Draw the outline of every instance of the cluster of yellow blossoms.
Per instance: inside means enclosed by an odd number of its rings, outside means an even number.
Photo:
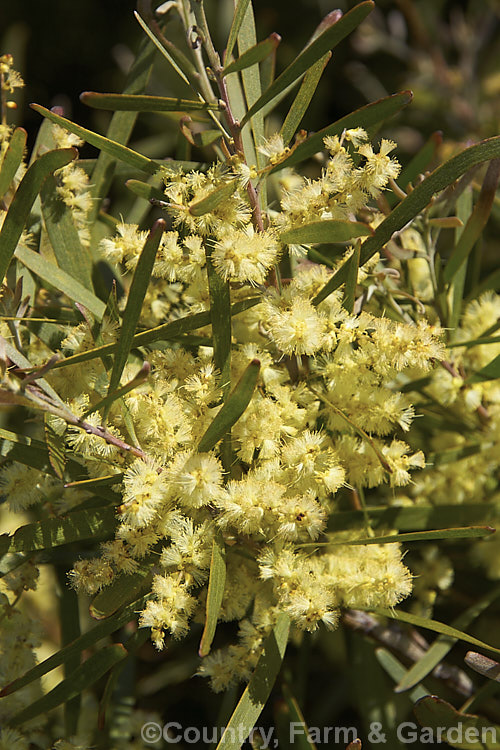
[[[236,383],[251,362],[260,361],[259,381],[248,406],[231,431],[229,465],[218,447],[209,452],[198,452],[198,443],[221,408],[225,384],[214,365],[209,326],[199,332],[207,338],[196,346],[162,345],[149,352],[150,378],[123,397],[127,418],[133,422],[134,440],[147,457],[130,461],[113,445],[70,425],[65,437],[93,477],[123,471],[122,497],[115,540],[103,543],[101,556],[80,560],[74,566],[73,583],[93,595],[121,575],[153,567],[152,595],[140,617],[140,625],[151,628],[153,642],[161,649],[168,635],[185,636],[191,620],[203,622],[213,542],[217,538],[225,541],[227,578],[219,619],[240,621],[240,643],[205,657],[201,669],[217,691],[248,677],[279,612],[286,612],[299,630],[315,630],[320,622],[334,627],[342,607],[392,607],[411,592],[411,575],[402,562],[398,544],[350,546],[350,542],[369,533],[366,528],[341,533],[328,530],[341,497],[365,487],[409,485],[411,470],[425,466],[422,451],[412,451],[401,438],[415,416],[411,401],[395,384],[404,373],[423,375],[445,354],[438,331],[422,319],[410,325],[363,312],[351,313],[344,308],[342,289],[315,306],[312,301],[334,271],[306,260],[304,246],[291,248],[292,278],[266,287],[267,276],[287,250],[279,235],[315,220],[350,219],[400,171],[398,163],[387,155],[395,145],[384,140],[378,153],[368,144],[366,134],[360,128],[325,140],[330,153],[320,177],[312,181],[290,172],[283,179],[281,211],[272,213],[264,231],[255,231],[240,169],[217,164],[205,173],[164,171],[166,206],[174,227],[162,237],[153,271],[152,294],[145,299],[141,321],[145,326],[210,309],[207,256],[222,280],[229,282],[232,302],[255,296],[254,305],[232,321],[231,383]],[[93,360],[71,380],[63,369],[48,376],[76,415],[83,415],[106,393],[107,379],[101,361]],[[116,235],[100,242],[107,260],[133,273],[146,238],[136,225],[120,224]],[[123,405],[116,401],[108,413],[106,429],[119,438],[130,439]],[[63,343],[66,352],[80,352],[93,346],[83,328],[80,336],[73,329]],[[219,190],[225,197],[206,212],[195,207]],[[371,276],[379,257],[359,271],[359,284]],[[138,369],[129,364],[122,380],[127,383]]]

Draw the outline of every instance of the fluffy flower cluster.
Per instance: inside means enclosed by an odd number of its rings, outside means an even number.
[[[152,369],[106,409],[106,425],[98,408],[110,385],[106,360],[91,359],[86,367],[56,370],[46,376],[78,418],[86,419],[88,430],[53,419],[49,424],[94,480],[111,481],[118,491],[116,537],[102,544],[99,556],[77,560],[71,575],[74,587],[94,595],[122,576],[142,576],[153,583],[139,620],[159,649],[187,633],[191,621],[205,620],[210,567],[214,550],[226,547],[226,582],[218,619],[239,621],[239,643],[208,656],[201,669],[217,691],[249,676],[280,613],[285,613],[298,630],[314,631],[321,623],[334,628],[343,608],[393,607],[411,592],[411,578],[398,545],[356,545],[369,529],[344,535],[330,531],[336,512],[365,488],[409,486],[412,471],[425,465],[424,454],[401,439],[413,423],[414,406],[400,387],[403,380],[425,376],[444,354],[439,331],[417,314],[412,322],[399,322],[376,314],[376,308],[347,310],[342,288],[316,305],[313,300],[336,269],[297,259],[280,235],[309,222],[336,219],[350,220],[398,174],[399,164],[388,155],[395,145],[384,140],[376,153],[360,128],[326,140],[329,156],[318,180],[290,179],[281,195],[281,209],[257,227],[238,166],[215,165],[203,173],[166,170],[162,173],[170,229],[161,239],[139,324],[144,327],[172,322],[210,308],[215,298],[207,277],[214,273],[240,311],[234,318],[198,328],[197,336],[157,342],[146,355]],[[147,235],[137,225],[120,223],[115,234],[100,241],[102,255],[126,274],[135,272]],[[219,434],[207,450],[199,448],[223,408],[229,385],[237,391],[251,363],[261,363],[256,388],[246,393],[247,407],[226,434]],[[45,485],[38,475],[22,479],[13,467],[3,470],[1,480],[12,507],[22,509],[45,501]],[[81,352],[116,339],[116,329],[106,315],[99,329],[84,324],[69,329],[61,345],[65,352]],[[73,211],[86,213],[87,182],[73,167],[59,174],[59,194]],[[223,324],[230,330],[231,353],[223,376],[213,362]],[[367,285],[379,262],[378,256],[358,271],[358,285]],[[270,167],[286,155],[277,140],[267,149]],[[122,376],[123,387],[136,377],[137,367],[131,358]],[[282,281],[276,263],[286,255],[292,277]],[[119,448],[127,442],[135,446],[135,457]],[[101,425],[110,439],[102,440]]]

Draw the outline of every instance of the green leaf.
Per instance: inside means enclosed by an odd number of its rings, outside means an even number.
[[[66,646],[61,649],[0,690],[0,698],[11,694],[40,678],[62,664],[71,656],[75,656],[92,647],[98,642],[131,621],[136,619],[136,614],[145,604],[148,597],[144,597],[129,605],[122,610],[91,629]]]
[[[421,699],[414,707],[414,712],[422,727],[428,727],[434,730],[434,735],[439,742],[460,750],[499,750],[500,744],[497,739],[500,735],[500,726],[496,725],[489,719],[459,712],[451,705],[438,697],[429,695]]]
[[[482,382],[490,380],[495,380],[500,378],[500,355],[498,355],[484,367],[476,373],[467,378],[465,382],[468,384]]]
[[[91,539],[96,540],[103,540],[112,536],[115,528],[115,514],[113,508],[98,508],[87,510],[75,510],[60,518],[50,518],[22,526],[10,537],[10,543],[9,552],[31,552],[39,550],[44,550],[63,545]]]
[[[92,258],[88,248],[82,246],[78,232],[73,221],[72,211],[57,194],[57,184],[55,178],[49,174],[41,191],[42,213],[46,229],[59,267],[87,289],[93,292],[92,273]]]
[[[214,352],[214,363],[219,372],[219,382],[225,399],[230,389],[231,340],[232,335],[230,293],[229,282],[224,281],[217,273],[211,259],[211,253],[207,248],[206,253],[206,259],[210,300],[210,311],[212,327],[212,333]]]
[[[211,311],[207,311],[184,317],[137,334],[133,338],[133,347],[144,346],[162,340],[171,340],[189,331],[209,325],[211,321]],[[54,369],[76,364],[110,354],[116,351],[118,344],[114,343],[98,347],[92,350],[71,356],[54,365]],[[260,297],[251,297],[231,305],[231,317],[240,313],[258,304],[262,301]]]
[[[280,131],[285,146],[289,146],[288,145],[299,126],[306,112],[313,97],[323,72],[325,68],[332,56],[332,52],[328,52],[309,68],[305,76],[297,94],[288,112]]]
[[[249,48],[235,60],[225,66],[222,75],[226,75],[240,71],[250,66],[260,62],[272,53],[279,45],[281,38],[278,34],[272,33],[268,38]]]
[[[102,150],[99,155],[91,175],[93,204],[89,217],[89,224],[94,227],[93,235],[97,229],[98,225],[96,220],[101,209],[103,199],[109,194],[109,190],[113,177],[116,165],[115,159],[109,154]],[[130,70],[125,83],[124,94],[138,94],[142,92],[147,84],[152,70],[154,57],[157,49],[145,38],[140,47],[139,52]],[[109,140],[122,144],[127,144],[137,119],[137,112],[115,112],[112,117],[106,135]]]
[[[225,79],[229,97],[234,117],[239,121],[241,120],[247,110],[247,108],[239,74],[231,74]],[[254,141],[253,134],[250,127],[243,127],[241,135],[245,157],[248,164],[257,164],[257,154]]]
[[[411,530],[411,534],[417,529],[430,529],[446,528],[456,524],[496,524],[500,513],[500,503],[484,503],[480,504],[476,503],[464,504],[408,506],[376,507],[368,507],[367,512],[369,516],[371,525],[377,528],[397,528],[401,530]],[[364,512],[360,511],[339,511],[330,517],[328,530],[337,530],[361,526],[363,522]]]
[[[477,164],[500,157],[500,135],[483,141],[468,148],[439,167],[422,182],[402,201],[393,210],[375,230],[374,234],[363,243],[360,262],[361,267],[387,243],[395,232],[400,230],[421,212],[429,203],[434,195],[445,188]],[[318,304],[345,282],[347,274],[347,265],[345,262],[313,300],[314,304]]]
[[[413,687],[423,680],[445,657],[456,643],[456,639],[440,635],[430,646],[424,655],[410,667],[400,679],[395,691],[402,692]],[[459,630],[469,627],[476,618],[490,606],[500,595],[500,586],[493,589],[454,619],[450,626]]]
[[[22,128],[16,128],[13,133],[3,159],[0,164],[0,200],[2,200],[10,186],[22,161],[27,138],[27,132]]]
[[[49,174],[64,166],[77,157],[78,151],[73,148],[49,151],[33,162],[24,175],[12,200],[0,231],[0,278],[3,279],[7,272],[11,260],[36,198],[44,182]]]
[[[151,566],[144,563],[142,567],[136,572],[131,574],[122,574],[114,580],[111,584],[100,591],[94,599],[89,609],[91,617],[98,620],[101,620],[113,615],[123,606],[129,605],[133,601],[150,590],[152,577]]]
[[[45,438],[49,460],[56,476],[61,479],[63,478],[66,460],[65,453],[65,445],[64,438],[54,431],[49,415],[45,413],[44,418],[44,428]]]
[[[213,539],[209,581],[206,605],[206,609],[205,624],[199,648],[199,655],[203,657],[209,654],[211,646],[215,633],[224,592],[226,577],[225,548],[223,536],[219,534]]]
[[[114,392],[119,385],[121,376],[129,355],[145,295],[149,284],[156,255],[166,224],[163,219],[158,219],[153,225],[146,240],[135,270],[128,297],[123,317],[123,321],[120,333],[108,389],[108,395]]]
[[[202,199],[194,203],[189,206],[189,213],[194,216],[198,217],[212,211],[221,203],[231,196],[232,196],[238,187],[238,180],[231,180],[215,189]]]
[[[289,156],[277,165],[271,172],[275,172],[285,167],[289,167],[299,163],[311,157],[318,152],[324,149],[323,141],[326,136],[339,135],[347,128],[361,127],[369,129],[399,112],[403,107],[408,105],[412,99],[412,92],[404,91],[376,101],[358,109],[312,135],[293,149]]]
[[[69,571],[65,565],[55,564],[55,571],[60,592],[58,599],[59,619],[61,636],[61,646],[65,646],[79,637],[81,633],[80,627],[78,595],[74,588],[69,587],[67,576]],[[81,696],[79,695],[65,702],[64,709],[64,721],[66,736],[73,736],[77,731],[78,721],[81,704]],[[68,654],[63,663],[64,678],[68,679],[80,665],[81,654]]]
[[[344,291],[343,306],[350,314],[353,314],[356,297],[356,290],[358,277],[361,247],[361,243],[359,241],[355,243],[354,250],[350,259],[348,273]]]
[[[390,610],[376,609],[374,613],[396,621],[400,621],[438,633],[473,645],[478,647],[495,653],[500,655],[500,648],[496,648],[485,643],[453,627],[435,620],[415,615],[405,611],[397,609]]]
[[[383,668],[396,683],[400,680],[405,673],[406,670],[402,663],[389,651],[383,648],[376,648],[375,653],[376,657]],[[423,686],[418,686],[409,694],[410,699],[413,703],[431,693]]]
[[[96,682],[116,664],[126,658],[127,652],[121,643],[110,646],[106,646],[88,658],[84,663],[74,670],[70,677],[62,681],[54,688],[41,698],[32,703],[8,721],[11,726],[19,726],[42,714],[46,713],[77,696]]]
[[[445,540],[453,540],[467,538],[475,538],[488,536],[495,532],[494,528],[487,526],[480,526],[476,527],[466,527],[446,529],[420,531],[416,532],[394,534],[377,537],[365,537],[357,539],[339,541],[321,542],[316,542],[297,544],[296,547],[314,547],[331,546],[383,544],[392,543],[404,543],[418,541]]]
[[[190,87],[190,82],[187,76],[181,68],[175,58],[166,48],[160,40],[136,11],[133,12],[136,19],[149,38],[186,84]]]
[[[279,672],[286,648],[290,624],[287,615],[281,613],[278,617],[275,627],[265,641],[263,651],[248,684],[235,709],[217,746],[216,750],[239,750],[244,740],[250,733],[262,711],[268,699],[277,676]]]
[[[136,195],[149,201],[153,199],[160,201],[165,201],[166,197],[163,191],[158,186],[149,184],[138,180],[130,179],[125,182],[125,186]]]
[[[261,96],[249,110],[241,123],[244,124],[269,102],[277,96],[287,87],[298,79],[327,52],[332,49],[338,44],[359,25],[375,6],[371,0],[366,0],[353,8],[334,24],[328,28],[306,47],[299,55]]]
[[[104,409],[108,410],[111,405],[117,400],[121,398],[135,388],[144,383],[148,376],[150,371],[150,365],[146,362],[136,375],[130,381],[120,388],[112,391],[108,391],[108,395],[93,405],[88,410],[83,413],[83,418],[87,419],[88,415],[100,410]]]
[[[465,341],[451,342],[446,345],[450,348],[457,347],[465,347],[467,348],[485,344],[496,343],[500,343],[500,336],[489,336],[487,337],[481,337]]]
[[[492,159],[486,173],[477,203],[465,226],[455,247],[447,261],[443,273],[443,279],[445,283],[449,283],[461,267],[479,238],[489,218],[500,176],[500,158]]]
[[[231,55],[237,40],[238,36],[249,2],[249,0],[238,0],[235,10],[230,30],[224,58],[226,62]]]
[[[283,744],[284,748],[292,744],[296,750],[316,750],[316,746],[311,739],[309,739],[310,734],[302,712],[288,684],[283,683],[282,690],[284,702],[280,701],[276,707],[278,722],[280,726],[277,727],[278,731],[279,747]],[[294,734],[294,728],[298,729]]]
[[[9,343],[7,340],[3,340],[3,345],[4,351],[8,358],[21,369],[30,370],[35,370],[29,360]],[[37,385],[41,388],[49,395],[52,400],[61,406],[66,406],[52,387],[44,378],[37,378]],[[13,393],[13,396],[18,395]]]
[[[280,234],[280,241],[287,244],[341,243],[346,242],[354,238],[373,234],[373,230],[367,225],[361,222],[338,220],[325,220],[303,225],[299,227],[287,230]]]
[[[443,293],[443,307],[447,308],[447,325],[449,329],[453,330],[457,328],[461,316],[468,263],[467,259],[457,270],[450,284],[446,295]],[[461,225],[455,228],[454,235],[456,248],[460,244],[461,236],[465,231],[464,227],[468,222],[473,211],[472,193],[472,189],[468,187],[459,196],[456,202],[456,217],[460,220]]]
[[[201,101],[185,99],[143,95],[114,94],[93,92],[88,91],[81,94],[80,99],[84,104],[97,109],[112,110],[116,111],[159,112],[168,111],[179,112],[195,110],[212,110],[217,111],[221,110],[221,105],[217,103],[208,103]]]
[[[225,435],[241,416],[247,407],[252,397],[256,385],[260,370],[260,361],[254,359],[247,367],[233,390],[230,394],[220,410],[200,440],[198,447],[198,452],[209,452]]]
[[[437,452],[427,453],[426,458],[427,464],[431,465],[434,467],[449,463],[453,463],[466,457],[479,453],[484,449],[483,444],[479,443],[475,444],[470,444]]]
[[[72,300],[81,304],[97,318],[101,320],[104,314],[105,306],[103,302],[78,281],[69,274],[40,255],[24,246],[18,246],[15,252],[16,258],[40,278],[55,288],[67,295]]]
[[[38,113],[69,131],[75,134],[83,140],[101,150],[116,160],[122,161],[133,168],[147,173],[153,175],[162,167],[161,163],[155,161],[147,158],[127,147],[119,143],[80,126],[63,117],[56,114],[37,104],[32,104],[31,107]]]
[[[33,438],[4,429],[0,427],[0,454],[10,460],[19,462],[55,476],[54,470],[50,463],[46,444]]]
[[[247,105],[243,114],[244,121],[246,113],[260,97],[262,93],[259,64],[255,64],[242,71],[241,76]],[[249,3],[238,36],[238,48],[240,56],[248,52],[257,43],[255,21],[252,3]],[[259,148],[263,143],[265,134],[264,127],[264,115],[262,111],[248,119],[250,124],[255,149],[256,165],[260,167],[264,166],[264,156],[260,153]],[[259,200],[262,207],[266,205],[267,195],[267,182],[263,181],[260,187]],[[255,163],[249,160],[253,151],[245,152],[247,163]]]

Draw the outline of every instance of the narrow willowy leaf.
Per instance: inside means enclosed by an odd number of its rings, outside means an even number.
[[[279,717],[283,728],[282,735],[283,743],[287,746],[292,732],[292,738],[294,747],[298,750],[316,750],[316,746],[310,738],[310,734],[307,725],[299,705],[288,684],[284,682],[282,689],[284,704],[278,705],[277,709],[280,713]],[[300,730],[295,734],[293,731],[294,726]]]
[[[123,161],[131,167],[152,175],[159,171],[162,165],[158,162],[147,158],[127,147],[119,143],[80,126],[61,116],[37,104],[32,104],[31,107],[38,113],[69,131],[75,134],[83,140],[111,156],[113,159]]]
[[[198,452],[208,452],[217,444],[237,421],[241,416],[247,407],[252,397],[256,385],[260,370],[260,362],[257,360],[252,360],[229,396],[201,439],[198,446]]]
[[[64,166],[77,157],[78,153],[75,147],[50,151],[44,154],[31,164],[22,179],[12,200],[0,231],[0,278],[3,279],[6,274],[13,255],[29,216],[31,209],[42,186],[47,177],[56,170]]]
[[[238,0],[238,2],[234,14],[232,24],[230,30],[224,59],[227,61],[232,53],[237,40],[241,25],[245,16],[249,2],[249,0]]]
[[[136,195],[149,201],[153,199],[159,201],[165,201],[166,197],[163,191],[158,187],[138,180],[130,179],[125,182],[125,186]]]
[[[224,67],[223,76],[240,71],[250,66],[260,62],[272,53],[279,45],[281,38],[277,33],[273,33],[268,38],[249,48],[235,60]]]
[[[423,531],[407,533],[401,533],[388,535],[377,537],[367,537],[351,540],[324,542],[314,542],[295,545],[299,547],[344,546],[397,543],[419,541],[442,540],[452,540],[468,538],[476,538],[488,536],[495,532],[494,528],[487,526],[479,526],[477,527],[466,527]]]
[[[238,121],[242,118],[246,110],[244,95],[239,75],[237,74],[231,74],[225,79],[229,97],[234,115]],[[248,164],[257,164],[257,155],[252,131],[249,126],[242,129],[241,134],[245,156]]]
[[[328,28],[309,44],[250,108],[243,120],[242,125],[249,120],[261,109],[279,94],[283,90],[298,79],[327,52],[331,50],[356,28],[373,9],[374,3],[370,0],[366,0],[353,8],[334,24]]]
[[[483,446],[480,442],[476,444],[472,444],[460,446],[456,448],[447,449],[442,451],[426,453],[426,462],[434,467],[449,463],[454,463],[459,460],[468,456],[475,455],[483,450]]]
[[[271,171],[275,172],[285,167],[293,166],[311,157],[325,147],[323,141],[326,136],[341,135],[344,129],[358,127],[370,129],[394,115],[411,102],[413,96],[411,91],[404,91],[376,101],[358,109],[319,131],[311,135],[294,149],[291,154]]]
[[[129,605],[119,612],[100,623],[37,665],[5,687],[0,692],[0,698],[13,693],[45,675],[62,664],[70,656],[79,654],[83,651],[90,648],[102,639],[108,636],[136,617],[136,613],[142,609],[148,597],[143,597]]]
[[[65,445],[64,438],[54,430],[48,415],[44,415],[44,430],[45,438],[49,460],[56,476],[61,479],[63,478],[66,460],[65,453]]]
[[[10,360],[20,368],[24,370],[34,370],[34,369],[30,361],[20,352],[12,346],[9,342],[4,339],[2,343],[5,353]],[[37,384],[55,402],[64,407],[64,403],[56,392],[48,382],[43,378],[37,378]],[[15,397],[17,394],[12,393]]]
[[[226,577],[225,552],[225,546],[223,537],[219,534],[213,539],[209,582],[207,595],[205,624],[199,648],[199,655],[203,657],[209,654],[211,646],[215,633],[224,592]]]
[[[498,522],[500,510],[500,503],[490,503],[481,504],[471,503],[458,505],[454,504],[434,506],[430,505],[407,507],[368,507],[367,511],[372,525],[376,528],[396,527],[403,531],[407,530],[414,534],[416,529],[426,530],[429,526],[446,528],[455,523],[466,524],[484,524],[493,525]],[[338,511],[331,519],[328,530],[339,530],[359,526],[363,519],[363,510],[357,511]]]
[[[492,652],[500,655],[500,648],[494,647],[479,640],[453,627],[432,619],[423,617],[398,609],[391,610],[377,609],[373,613],[395,620],[403,622],[438,633]]]
[[[115,513],[113,508],[100,508],[88,510],[75,510],[60,518],[50,518],[22,526],[11,536],[9,552],[30,552],[47,549],[84,540],[93,539],[103,540],[112,536],[116,525]]]
[[[444,738],[449,746],[466,750],[498,750],[499,746],[497,739],[500,735],[500,726],[492,722],[491,719],[463,713],[457,710],[449,703],[433,695],[427,695],[417,702],[414,708],[414,713],[421,726],[435,730],[437,736]],[[459,726],[461,739],[455,740],[457,732]]]
[[[104,314],[105,306],[103,302],[72,276],[37,253],[24,246],[21,245],[16,248],[15,257],[36,275],[52,286],[65,294],[75,302],[78,302],[91,312],[97,319],[101,320]]]
[[[210,310],[185,317],[156,327],[134,335],[132,342],[133,347],[144,346],[162,340],[172,340],[185,333],[211,324],[211,315]],[[54,365],[54,369],[76,364],[113,353],[117,350],[118,344],[114,343],[98,347],[92,350],[71,356]],[[231,308],[231,317],[245,311],[258,304],[262,301],[260,297],[252,297],[233,304]]]
[[[471,146],[436,169],[403,200],[393,210],[375,230],[374,234],[363,243],[360,262],[361,267],[377,252],[386,244],[395,232],[400,230],[426,207],[434,195],[448,186],[476,165],[500,157],[500,135]],[[313,300],[314,304],[318,304],[345,282],[347,274],[347,265],[345,262]]]
[[[18,726],[42,714],[46,713],[77,696],[96,682],[116,664],[126,658],[127,652],[121,643],[110,646],[106,646],[88,658],[84,663],[74,670],[70,677],[62,681],[54,688],[41,698],[32,703],[9,720],[9,725]]]
[[[500,158],[492,159],[486,173],[477,203],[465,226],[453,251],[448,259],[443,272],[443,279],[445,283],[449,283],[465,261],[482,232],[488,220],[493,204],[500,176]]]
[[[10,186],[22,161],[27,138],[27,132],[22,128],[16,128],[13,133],[3,159],[0,164],[0,201],[4,197]]]
[[[249,108],[259,99],[262,93],[260,74],[260,68],[258,63],[242,70],[241,75],[246,101],[246,105],[243,115],[243,121]],[[257,44],[255,20],[252,3],[249,3],[238,34],[238,50],[240,57]],[[258,150],[265,138],[264,121],[264,112],[258,112],[253,117],[248,119],[250,126],[255,149],[256,163],[259,168],[264,166],[264,155]],[[260,186],[259,200],[264,209],[267,199],[267,185],[265,179]],[[246,154],[248,162],[250,154]]]
[[[134,10],[134,15],[136,19],[151,41],[157,48],[178,74],[185,83],[190,87],[190,81],[171,54],[165,47],[155,34],[137,12]]]
[[[466,379],[466,383],[471,384],[500,378],[500,355],[498,355],[483,368]]]
[[[76,590],[68,585],[67,575],[69,571],[65,565],[56,563],[55,570],[60,591],[58,603],[61,645],[63,647],[77,639],[81,634],[78,602],[79,598]],[[65,702],[64,707],[64,721],[66,736],[73,736],[77,731],[79,717],[81,705],[81,695],[77,695]],[[64,679],[68,679],[79,668],[81,661],[81,654],[72,653],[67,655],[63,663],[63,671]]]
[[[91,108],[117,111],[158,112],[179,112],[195,110],[209,110],[220,111],[222,106],[218,103],[207,103],[203,101],[145,95],[113,94],[86,91],[80,95],[80,100]]]
[[[456,643],[456,639],[440,635],[430,646],[422,658],[413,664],[400,679],[395,689],[396,692],[403,692],[413,687],[419,683],[442,661]],[[497,586],[467,609],[452,621],[451,626],[459,630],[467,628],[500,596],[500,586]]]
[[[92,259],[89,249],[82,245],[77,229],[74,223],[71,210],[58,195],[56,179],[50,174],[44,184],[41,191],[42,213],[46,229],[59,267],[87,289],[93,292],[92,275]]]
[[[303,225],[299,227],[287,230],[280,234],[280,241],[287,244],[343,243],[357,237],[372,235],[373,231],[369,226],[361,222],[338,220],[325,220]]]
[[[97,228],[97,218],[101,209],[103,200],[108,194],[115,170],[116,164],[116,158],[102,150],[101,150],[91,174],[93,204],[89,217],[89,222]],[[144,39],[141,44],[137,55],[128,73],[123,94],[139,94],[143,92],[148,82],[152,70],[156,47],[150,43],[148,39]],[[112,117],[106,135],[109,140],[123,145],[127,144],[132,132],[138,116],[137,112],[115,112]]]
[[[232,180],[215,189],[204,198],[195,203],[192,203],[189,207],[189,213],[194,216],[198,217],[212,211],[221,203],[231,196],[237,188],[239,184],[239,180]]]
[[[349,262],[349,268],[344,291],[343,301],[342,303],[344,308],[351,314],[353,313],[354,309],[359,268],[361,245],[359,241],[355,243],[353,252]]]
[[[216,750],[239,750],[243,742],[252,730],[268,699],[277,676],[279,672],[286,648],[290,624],[288,616],[282,612],[278,617],[275,627],[265,641],[263,651],[250,680],[233,713],[217,746]]]
[[[135,573],[127,574],[122,574],[115,578],[112,583],[97,594],[89,608],[90,614],[94,619],[101,620],[113,615],[122,607],[130,604],[134,600],[150,591],[152,578],[151,563],[148,566],[145,562]]]
[[[55,471],[51,465],[46,444],[42,441],[1,428],[0,429],[0,455],[40,470],[44,472],[55,476]]]
[[[212,327],[212,336],[214,351],[214,363],[219,372],[219,383],[222,390],[224,401],[229,392],[231,384],[231,345],[232,335],[231,302],[229,282],[223,280],[218,274],[211,260],[211,254],[207,247],[206,254],[206,260],[210,301],[210,312]]]
[[[447,321],[447,325],[452,331],[457,328],[461,317],[463,304],[464,291],[467,273],[467,259],[466,257],[451,279],[446,295]],[[473,212],[472,188],[466,188],[458,198],[456,202],[456,209],[457,217],[462,225],[454,230],[455,243],[455,249],[460,246],[462,237],[468,224]],[[445,306],[444,300],[442,305]]]
[[[287,146],[295,133],[299,127],[313,97],[323,72],[332,55],[331,51],[322,56],[307,72],[296,96],[290,108],[280,131],[285,146]]]
[[[145,295],[149,284],[156,255],[166,224],[163,219],[159,219],[154,224],[149,233],[138,261],[130,289],[124,314],[108,389],[108,395],[112,394],[119,386],[121,376],[129,355]]]
[[[114,401],[121,399],[125,395],[146,381],[150,371],[150,365],[146,362],[133,379],[123,386],[109,393],[106,397],[94,404],[88,410],[83,413],[83,418],[87,419],[88,415],[104,409],[108,409]]]
[[[376,657],[383,668],[392,679],[397,683],[405,673],[406,670],[402,663],[389,651],[383,648],[376,648],[375,653]],[[430,693],[431,692],[424,687],[420,685],[413,689],[409,694],[410,699],[413,703]]]

